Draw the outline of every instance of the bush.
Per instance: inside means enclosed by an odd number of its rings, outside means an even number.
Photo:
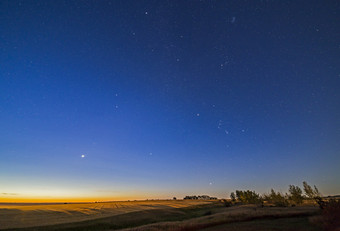
[[[222,200],[223,203],[225,207],[231,207],[232,206],[232,202],[224,199],[225,200]]]
[[[339,229],[340,227],[340,200],[331,199],[328,203],[326,203],[322,212],[321,224],[325,230],[329,231]]]

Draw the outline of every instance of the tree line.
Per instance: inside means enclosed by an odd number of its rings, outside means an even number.
[[[306,200],[313,201],[317,203],[321,209],[320,216],[314,221],[318,224],[326,231],[332,231],[340,229],[340,199],[333,197],[327,199],[322,197],[321,194],[316,186],[312,187],[308,183],[304,181],[303,184],[303,190],[299,187],[294,185],[290,185],[287,193],[278,192],[273,189],[271,189],[270,193],[266,193],[261,195],[254,191],[248,190],[237,190],[231,193],[230,196],[231,200],[223,200],[225,206],[228,207],[233,206],[231,205],[240,203],[245,204],[259,204],[263,207],[265,202],[271,205],[280,207],[293,206],[301,204]]]
[[[231,201],[234,203],[238,202],[246,204],[262,204],[263,206],[264,201],[268,203],[276,206],[280,206],[284,207],[289,205],[294,206],[300,204],[302,204],[304,200],[308,199],[309,200],[314,200],[322,209],[325,205],[325,201],[322,198],[320,192],[316,186],[312,187],[306,182],[304,180],[303,185],[303,190],[298,186],[293,185],[289,185],[288,193],[284,194],[280,192],[277,192],[273,189],[271,189],[270,193],[266,193],[261,195],[254,191],[248,190],[237,190],[230,194]]]

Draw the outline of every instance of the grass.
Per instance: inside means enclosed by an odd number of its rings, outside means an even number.
[[[209,227],[211,228],[202,229],[202,231],[222,231],[226,230],[231,231],[256,231],[260,230],[273,231],[319,231],[320,229],[310,223],[308,217],[295,217],[291,218],[287,218],[267,219],[260,219],[251,221],[239,222],[231,223],[217,226]]]
[[[252,221],[256,222],[264,220],[270,221],[285,218],[289,219],[300,218],[305,218],[309,217],[318,213],[318,209],[314,207],[306,207],[272,208],[268,207],[262,208],[257,208],[253,206],[234,206],[236,207],[227,208],[215,214],[193,218],[188,220],[169,222],[164,222],[142,226],[134,228],[126,229],[132,231],[145,231],[162,230],[181,231],[204,230],[205,228],[214,227],[209,230],[215,230],[214,228],[220,225],[235,224],[241,224]],[[305,225],[314,226],[307,221],[309,220],[303,220]],[[314,229],[306,229],[309,230],[319,230],[316,228]]]

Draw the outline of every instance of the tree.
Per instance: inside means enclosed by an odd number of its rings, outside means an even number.
[[[261,197],[260,199],[259,193],[258,195],[255,191],[245,190],[247,191],[236,190],[236,196],[239,201],[243,203],[254,204],[260,203],[261,201]]]
[[[303,183],[304,189],[306,195],[309,199],[313,199],[319,206],[323,210],[326,204],[326,203],[321,196],[321,194],[316,186],[314,184],[314,189],[304,181]]]
[[[231,201],[234,202],[236,201],[236,196],[234,192],[233,191],[230,195]]]
[[[236,190],[236,196],[238,201],[243,202],[245,200],[243,191],[239,190]]]
[[[321,196],[321,193],[320,195],[319,191],[315,185],[314,184],[314,189],[309,185],[308,184],[308,183],[304,181],[303,183],[304,191],[306,195],[309,199],[314,199]]]
[[[276,205],[274,206],[284,207],[288,206],[288,201],[286,197],[281,193],[279,192],[275,192],[274,189],[271,189],[271,193],[270,194],[264,195],[264,199],[270,203]]]
[[[289,185],[289,196],[288,194],[289,199],[297,204],[301,204],[303,201],[304,197],[302,196],[302,192],[301,188],[297,187],[299,186]]]

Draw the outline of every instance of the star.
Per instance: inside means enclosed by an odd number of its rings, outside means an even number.
[[[85,157],[84,153],[82,156],[81,154],[81,158],[84,158]]]

